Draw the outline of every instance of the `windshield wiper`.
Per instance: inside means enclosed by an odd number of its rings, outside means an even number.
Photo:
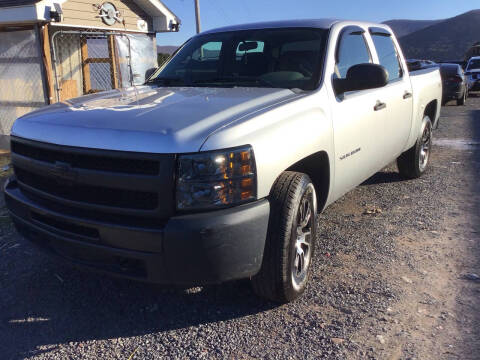
[[[224,84],[225,83],[234,84],[247,82],[254,83],[268,87],[274,88],[277,87],[268,81],[258,77],[235,77],[221,77],[209,79],[194,80],[192,83],[195,84],[201,84],[220,83]]]
[[[235,82],[230,79],[224,78],[214,78],[210,79],[205,79],[193,80],[192,83],[193,85],[206,86],[213,84],[217,84],[223,87],[233,87],[236,85]]]
[[[180,85],[187,86],[190,84],[186,84],[184,78],[176,77],[158,77],[147,81],[147,84],[156,84],[168,86],[172,84],[173,83],[178,83],[174,85]],[[179,81],[182,84],[178,84]]]
[[[192,83],[194,84],[213,83],[220,83],[231,82],[234,80],[233,78],[219,77],[218,78],[202,79],[193,80]]]

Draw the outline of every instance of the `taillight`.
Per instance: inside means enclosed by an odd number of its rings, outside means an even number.
[[[463,79],[462,78],[458,76],[453,76],[455,77],[449,77],[447,80],[450,82],[458,83],[462,83],[463,81]]]

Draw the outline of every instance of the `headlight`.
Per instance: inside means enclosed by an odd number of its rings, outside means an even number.
[[[177,210],[198,210],[224,207],[245,202],[256,199],[256,175],[254,155],[251,146],[245,146],[240,148],[231,149],[193,154],[180,155],[178,160],[176,194]]]

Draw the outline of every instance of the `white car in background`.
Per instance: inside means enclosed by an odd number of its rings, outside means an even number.
[[[469,91],[480,91],[480,56],[476,56],[478,57],[473,57],[469,60],[465,71],[465,75],[467,79],[467,83]]]

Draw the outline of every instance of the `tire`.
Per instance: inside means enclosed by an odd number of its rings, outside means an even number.
[[[465,105],[467,97],[467,92],[465,89],[465,91],[460,99],[457,99],[457,106],[461,106]]]
[[[432,146],[432,126],[430,118],[425,115],[423,119],[419,136],[414,146],[402,154],[397,160],[397,164],[399,171],[401,177],[405,179],[412,179],[419,178],[427,169]]]
[[[270,216],[263,260],[260,272],[252,278],[252,285],[255,293],[261,297],[280,303],[290,302],[302,295],[308,283],[309,271],[315,248],[317,217],[317,209],[315,189],[309,176],[303,173],[287,171],[281,174],[273,186],[270,195]]]

